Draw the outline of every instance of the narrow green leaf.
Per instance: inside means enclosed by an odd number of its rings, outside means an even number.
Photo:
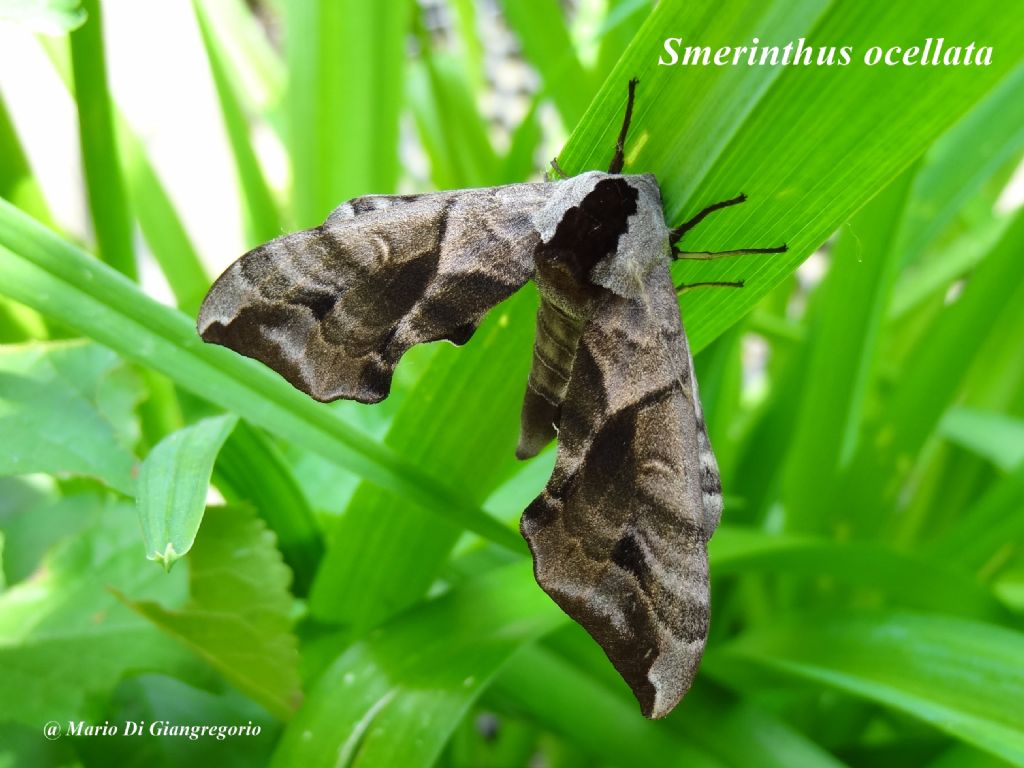
[[[246,241],[250,248],[281,235],[281,217],[251,142],[248,120],[234,83],[230,79],[220,41],[216,37],[203,3],[198,0],[193,0],[192,4],[206,52],[212,77],[217,93],[228,138],[234,157],[240,191],[245,204],[243,209],[246,229]]]
[[[130,413],[141,396],[137,380],[118,381],[118,370],[124,366],[113,353],[96,345],[79,343],[31,344],[0,348],[0,433],[5,437],[0,453],[0,475],[40,472],[81,474],[98,478],[119,491],[131,495],[134,489],[133,469],[135,461],[131,448],[137,428]]]
[[[159,177],[147,156],[144,145],[120,110],[111,104],[120,163],[123,169],[132,204],[132,209],[148,245],[172,291],[179,307],[190,314],[196,312],[210,284],[210,280],[184,225]],[[74,97],[73,74],[64,50],[53,44],[44,46],[55,69]]]
[[[398,140],[405,65],[405,38],[413,3],[409,0],[367,3],[360,0],[296,0],[285,7],[286,46],[289,75],[288,85],[289,147],[292,160],[296,220],[300,226],[318,225],[339,203],[361,194],[394,192],[399,172]]]
[[[319,679],[287,728],[275,757],[274,766],[401,766],[432,766],[445,743],[475,698],[514,651],[567,620],[536,586],[528,563],[518,561],[425,604],[378,629],[348,649]]]
[[[78,28],[85,23],[88,16],[81,0],[0,0],[0,21],[12,22],[32,31],[52,35],[60,35]]]
[[[5,201],[0,201],[0,270],[4,275],[0,291],[111,347],[127,357],[162,372],[183,387],[227,409],[244,414],[248,421],[313,450],[352,472],[518,553],[526,550],[518,534],[490,518],[447,486],[344,423],[330,408],[314,402],[265,367],[223,348],[202,344],[190,319],[142,294],[137,287],[19,212]]]
[[[928,546],[929,554],[941,562],[954,562],[968,569],[980,569],[989,562],[1005,563],[1024,546],[1024,516],[1020,512],[1024,507],[1024,461],[1014,471],[992,486],[944,532]]]
[[[292,599],[288,589],[290,576],[275,546],[275,541],[260,519],[243,508],[211,508],[206,516],[202,532],[190,556],[190,601],[178,610],[152,602],[136,601],[128,604],[171,636],[182,642],[221,673],[228,680],[280,718],[287,719],[300,701],[297,640],[291,632]]]
[[[167,570],[191,549],[203,517],[211,474],[218,453],[238,420],[233,414],[205,419],[175,432],[164,438],[143,461],[139,473],[136,498],[147,558],[159,562]]]
[[[864,441],[837,496],[840,513],[848,519],[857,519],[864,530],[876,525],[900,489],[902,480],[913,466],[915,457],[957,392],[980,348],[976,341],[988,332],[1004,307],[1011,301],[1024,275],[1024,262],[1018,257],[1024,242],[1024,215],[1016,214],[1014,222],[1000,242],[978,268],[957,301],[945,309],[924,338],[912,351],[905,361],[902,373],[886,406],[878,433],[873,440]]]
[[[133,244],[132,221],[118,157],[118,144],[114,129],[112,105],[107,80],[102,24],[99,0],[82,0],[82,6],[88,14],[88,21],[69,35],[75,98],[78,109],[80,142],[91,217],[100,258],[133,280],[138,276]]]
[[[902,226],[896,248],[905,263],[914,262],[927,246],[953,222],[968,200],[1007,163],[1017,160],[1024,145],[1024,105],[1020,96],[1024,86],[1024,64],[1019,64],[980,102],[935,143],[928,153],[921,171],[914,182],[914,192]]]
[[[38,181],[34,177],[10,116],[2,93],[0,93],[0,197],[9,200],[30,215],[46,223],[50,222],[49,212]]]
[[[1010,471],[1024,462],[1024,421],[999,413],[961,407],[950,410],[943,418],[939,426],[942,435],[953,442],[986,458],[1004,471]]]
[[[865,587],[881,591],[889,601],[909,607],[987,619],[1003,619],[1006,613],[988,588],[970,575],[923,557],[893,551],[873,542],[844,542],[801,536],[779,536],[742,528],[722,526],[708,545],[714,576],[756,573],[803,576],[809,579],[830,579],[844,584]]]
[[[1024,635],[998,626],[953,618],[903,613],[887,613],[863,616],[801,616],[789,621],[776,620],[771,625],[708,652],[703,669],[717,678],[740,684],[737,670],[748,664],[802,678],[883,704],[921,720],[957,738],[1018,765],[1024,765],[1024,732],[1021,728],[1020,704],[1024,699],[1024,672],[1019,661],[1024,653]]]
[[[782,493],[786,507],[786,527],[790,530],[811,531],[845,523],[841,518],[830,519],[820,514],[821,501],[835,484],[841,469],[852,457],[861,428],[861,419],[878,350],[878,341],[901,256],[892,246],[906,202],[911,175],[906,173],[860,211],[845,225],[831,254],[829,273],[816,295],[808,321],[812,331],[806,367],[802,370],[801,405],[787,459]]]
[[[122,153],[121,157],[136,216],[143,235],[174,295],[178,307],[188,314],[196,313],[210,284],[210,279],[196,249],[163,184],[145,153],[145,149],[121,115],[118,115],[117,126]]]

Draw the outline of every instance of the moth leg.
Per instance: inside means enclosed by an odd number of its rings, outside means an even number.
[[[563,180],[570,178],[568,174],[559,165],[557,157],[555,157],[550,162],[551,169],[555,176]],[[551,179],[551,173],[547,174],[549,182]]]
[[[628,98],[623,123],[618,136],[614,155],[608,170],[608,174],[620,174],[624,165],[624,146],[631,120],[635,96],[635,91],[638,79],[633,77],[628,84]]]
[[[674,229],[670,230],[670,244],[674,247],[684,235],[698,224],[706,217],[710,214],[721,209],[746,202],[747,198],[745,194],[741,193],[737,197],[716,203],[708,206],[699,212],[693,217]]]
[[[784,253],[788,251],[788,246],[784,244],[782,246],[767,248],[757,248],[730,250],[715,252],[696,252],[684,251],[673,249],[674,258],[681,260],[712,260],[720,258],[743,255],[756,254],[771,254]]]
[[[676,291],[677,295],[681,295],[692,290],[708,287],[720,287],[743,288],[746,281],[740,280],[738,281],[710,281],[685,284],[676,285]]]

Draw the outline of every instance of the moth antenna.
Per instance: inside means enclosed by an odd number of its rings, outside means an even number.
[[[625,142],[631,121],[635,97],[635,90],[638,83],[638,78],[633,77],[628,84],[628,95],[626,108],[623,123],[618,136],[614,155],[608,170],[608,174],[620,174],[624,165],[624,152]]]
[[[710,205],[703,209],[690,219],[670,231],[670,242],[673,246],[690,230],[702,221],[705,217],[714,212],[730,206],[741,204],[747,200],[746,194],[741,193],[736,197]]]
[[[558,162],[557,156],[550,161],[551,171],[553,171],[554,175],[561,179],[568,179],[569,175],[562,169]],[[546,174],[548,182],[549,181],[553,180],[550,172]]]
[[[674,259],[681,260],[712,260],[720,258],[725,258],[734,256],[756,254],[773,254],[784,253],[788,251],[788,246],[784,244],[781,246],[770,248],[755,248],[730,250],[715,252],[706,251],[702,252],[697,252],[683,251],[673,248],[674,254]]]
[[[685,284],[681,284],[675,288],[677,295],[681,295],[692,290],[708,287],[719,287],[742,288],[746,285],[744,280],[737,281],[711,281]]]

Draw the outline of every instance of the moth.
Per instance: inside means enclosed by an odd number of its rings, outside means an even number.
[[[637,79],[629,82],[625,115],[608,171],[583,174],[560,180],[414,195],[364,195],[340,205],[320,227],[280,237],[243,255],[213,284],[201,308],[197,327],[202,338],[264,362],[299,389],[321,402],[344,398],[374,404],[388,395],[394,368],[405,351],[416,344],[441,340],[466,344],[486,312],[533,279],[541,294],[531,372],[526,387],[517,457],[532,457],[557,436],[557,463],[543,493],[524,510],[520,528],[533,554],[535,577],[546,593],[596,640],[633,691],[645,716],[658,719],[671,711],[691,685],[703,652],[709,624],[709,587],[706,545],[723,511],[719,474],[702,413],[692,361],[669,268],[672,259],[782,252],[785,247],[716,252],[680,252],[679,239],[710,212],[745,201],[744,195],[708,207],[674,230],[665,223],[658,183],[653,174],[621,174]]]

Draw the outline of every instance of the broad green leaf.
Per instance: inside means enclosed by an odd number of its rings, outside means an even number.
[[[525,551],[520,537],[464,500],[449,487],[345,424],[329,407],[315,403],[265,367],[223,348],[202,344],[190,319],[146,297],[137,287],[0,200],[0,266],[5,278],[0,290],[137,361],[163,373],[186,389],[235,412],[243,413],[249,421],[315,451],[362,477],[515,551]]]
[[[138,478],[136,498],[147,558],[159,562],[167,570],[191,549],[202,520],[213,466],[222,445],[235,426],[237,419],[233,414],[206,419],[172,433],[161,441],[142,462]]]
[[[659,179],[668,222],[679,223],[709,204],[746,192],[749,202],[709,219],[684,242],[690,251],[789,244],[789,253],[777,257],[752,256],[678,268],[677,280],[747,280],[744,290],[694,292],[684,297],[685,318],[692,345],[697,352],[747,311],[854,212],[896,176],[1010,72],[1021,59],[1016,41],[1024,31],[1024,20],[1006,17],[998,0],[962,5],[946,4],[925,15],[917,5],[874,0],[828,4],[819,0],[768,4],[747,0],[658,3],[588,109],[558,159],[567,172],[607,168],[621,122],[629,78],[640,79],[627,153],[626,172],[654,172]],[[754,36],[763,41],[789,41],[803,37],[817,45],[852,45],[856,54],[850,66],[658,66],[666,36],[709,47],[746,45]],[[964,40],[985,40],[999,52],[989,67],[868,67],[859,60],[870,45],[918,44],[938,28],[953,30]]]
[[[1012,418],[1003,414],[967,408],[954,408],[945,415],[940,424],[940,430],[944,437],[986,458],[1005,471],[1010,471],[1024,462],[1024,421]]]
[[[112,588],[136,598],[175,604],[186,598],[186,580],[152,568],[138,569],[138,537],[134,511],[129,503],[101,502],[86,530],[60,544],[47,559],[46,566],[35,578],[11,587],[0,598],[0,710],[0,720],[15,720],[38,728],[44,722],[87,719],[95,715],[93,698],[108,696],[125,673],[152,669],[173,675],[189,667],[188,655],[113,597]]]
[[[808,680],[861,697],[913,716],[955,737],[1018,765],[1024,765],[1024,734],[1020,719],[1020,701],[1024,701],[1023,634],[996,626],[949,617],[905,613],[854,615],[805,615],[776,621],[764,629],[741,635],[737,640],[709,651],[704,664],[705,673],[739,686],[743,668],[749,665]]]
[[[83,0],[0,0],[0,21],[12,22],[32,31],[52,35],[60,35],[75,29],[84,24],[89,15],[83,7]]]
[[[500,667],[515,650],[565,621],[565,617],[534,584],[529,564],[520,561],[426,603],[375,630],[347,650],[319,678],[302,707],[288,725],[273,765],[288,766],[431,766],[457,724]]]
[[[88,21],[70,34],[70,45],[74,88],[79,120],[79,136],[91,217],[97,245],[99,258],[134,280],[137,272],[133,243],[132,220],[119,161],[118,144],[114,127],[114,115],[107,79],[102,23],[99,0],[82,0],[82,6],[88,15]]]
[[[119,491],[131,495],[134,490],[134,457],[131,449],[138,431],[132,413],[141,395],[136,380],[114,353],[90,343],[45,343],[0,347],[0,434],[4,434],[4,443],[0,450],[0,475],[40,472],[81,474],[98,478]]]
[[[190,601],[181,608],[171,608],[150,601],[131,601],[130,605],[165,632],[183,643],[239,689],[259,702],[277,717],[286,719],[300,702],[297,642],[291,631],[292,600],[288,589],[290,575],[275,547],[274,537],[252,513],[241,508],[211,508],[190,557]]]

